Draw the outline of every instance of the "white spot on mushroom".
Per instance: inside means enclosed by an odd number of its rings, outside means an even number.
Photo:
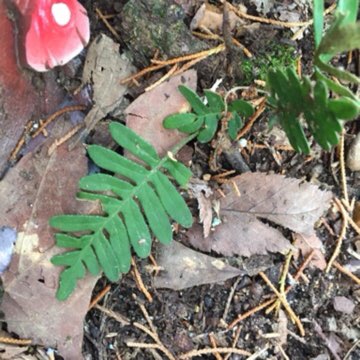
[[[61,3],[54,3],[51,8],[51,12],[53,17],[55,21],[59,26],[63,26],[67,25],[70,21],[71,17],[71,12],[68,6],[64,3],[59,2]]]

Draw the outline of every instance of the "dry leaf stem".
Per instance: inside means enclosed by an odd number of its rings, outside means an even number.
[[[297,326],[300,332],[301,336],[305,336],[305,331],[302,324],[300,320],[290,306],[285,296],[282,295],[275,287],[268,278],[265,273],[261,272],[259,274],[263,279],[266,283],[276,295],[281,302],[291,319]]]
[[[336,198],[335,197],[334,201],[336,205],[339,209],[341,213],[343,220],[341,231],[339,236],[336,242],[336,246],[334,251],[328,263],[325,271],[326,273],[330,270],[333,263],[336,259],[340,253],[342,244],[344,239],[345,238],[348,225],[348,217],[345,209],[341,203],[341,201]]]
[[[137,265],[133,257],[131,259],[132,269],[132,273],[133,275],[138,288],[145,296],[149,302],[152,302],[153,300],[152,296],[145,286],[140,274],[139,269],[138,271]]]
[[[237,325],[239,322],[254,314],[270,305],[271,305],[275,303],[277,299],[273,298],[266,301],[251,309],[244,313],[239,315],[236,319],[232,321],[228,327],[230,329]],[[315,253],[315,252],[314,248],[309,255],[306,258],[299,268],[294,276],[294,280],[297,281],[301,276],[304,270],[310,262]],[[286,289],[286,293],[287,293],[291,290],[293,286],[289,285]]]
[[[120,37],[116,30],[114,29],[108,21],[106,16],[102,14],[101,10],[98,8],[95,9],[95,10],[100,19],[102,20],[104,24],[112,34],[117,40],[120,40]]]

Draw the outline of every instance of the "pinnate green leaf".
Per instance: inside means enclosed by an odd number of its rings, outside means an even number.
[[[143,139],[120,123],[110,123],[110,132],[117,144],[125,149],[142,161],[145,165],[132,161],[114,151],[95,145],[89,146],[88,151],[90,157],[99,167],[113,174],[90,174],[79,181],[80,192],[77,197],[87,200],[100,202],[104,213],[100,215],[61,215],[52,217],[49,224],[59,231],[55,236],[57,246],[67,249],[64,253],[52,257],[53,264],[64,267],[60,277],[57,298],[64,301],[76,287],[77,280],[83,278],[87,271],[97,275],[101,270],[110,281],[116,281],[122,274],[129,271],[131,263],[131,247],[139,257],[147,257],[151,252],[152,234],[157,237],[160,242],[169,243],[172,238],[171,218],[186,227],[192,226],[192,215],[184,200],[163,171],[167,171],[179,184],[185,185],[191,175],[190,170],[182,164],[167,156],[160,158],[153,147]]]

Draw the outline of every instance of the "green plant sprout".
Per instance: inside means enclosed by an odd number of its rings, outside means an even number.
[[[355,23],[360,0],[340,0],[333,24],[323,37],[323,19],[324,1],[314,0],[314,28],[316,51],[314,57],[315,66],[312,75],[300,78],[292,67],[270,69],[267,74],[267,88],[269,92],[267,104],[272,111],[271,124],[279,123],[285,131],[291,145],[297,152],[308,154],[310,150],[310,146],[304,130],[304,122],[317,143],[326,150],[337,144],[343,128],[344,121],[353,120],[360,114],[360,100],[346,87],[331,79],[327,74],[335,76],[340,80],[360,84],[360,79],[347,71],[340,70],[328,64],[329,60],[338,53],[345,51],[350,51],[358,47],[360,43],[360,23]],[[216,132],[219,120],[224,116],[223,112],[225,107],[219,95],[205,91],[208,106],[204,105],[199,97],[188,88],[181,86],[179,90],[191,105],[193,113],[176,114],[168,116],[164,121],[164,128],[174,128],[187,133],[198,131],[197,139],[201,142],[207,142],[211,140]],[[235,139],[242,122],[241,116],[246,117],[250,116],[253,110],[247,107],[245,102],[238,99],[227,105],[232,115],[228,123],[228,132],[231,139]],[[330,92],[337,95],[332,97]]]

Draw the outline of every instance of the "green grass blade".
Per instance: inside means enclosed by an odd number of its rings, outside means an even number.
[[[344,17],[341,24],[343,25],[353,23],[356,21],[358,12],[359,12],[359,0],[339,0],[337,5],[336,12],[338,14],[344,14]]]
[[[324,19],[324,0],[313,0],[313,24],[314,32],[315,48],[317,48],[321,42],[323,29]]]

